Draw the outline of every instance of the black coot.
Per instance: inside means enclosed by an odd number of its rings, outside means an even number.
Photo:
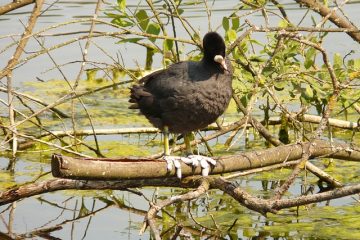
[[[203,56],[202,60],[198,62],[192,61],[185,61],[173,64],[166,69],[157,71],[150,74],[139,80],[139,85],[134,85],[131,89],[131,94],[129,102],[133,103],[130,108],[139,110],[156,127],[166,132],[181,133],[187,136],[190,132],[203,128],[212,123],[226,110],[232,95],[232,67],[225,55],[225,43],[221,36],[215,32],[209,32],[204,36],[203,43]],[[168,155],[169,151],[165,149],[165,155]],[[189,150],[188,141],[185,141]]]

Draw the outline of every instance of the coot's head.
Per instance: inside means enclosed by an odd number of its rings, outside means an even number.
[[[218,33],[214,32],[210,32],[205,35],[203,39],[204,59],[208,62],[213,62],[219,64],[224,70],[228,70],[225,62],[225,43],[223,39]]]

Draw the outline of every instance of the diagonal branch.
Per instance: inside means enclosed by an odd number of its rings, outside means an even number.
[[[330,9],[321,3],[317,0],[295,0],[300,4],[302,4],[309,8],[318,13],[322,16],[325,17],[329,16],[329,20],[338,27],[343,28],[354,30],[354,32],[347,32],[348,35],[354,40],[359,43],[360,43],[360,34],[358,31],[359,29],[347,19],[342,17],[337,14],[331,9]]]
[[[4,77],[8,75],[10,73],[14,66],[16,66],[21,55],[28,41],[32,31],[35,26],[37,18],[39,17],[42,7],[44,0],[37,0],[29,20],[28,26],[26,27],[24,32],[12,58],[9,61],[7,65],[0,73],[0,80]]]
[[[273,213],[277,213],[277,211],[282,209],[304,205],[343,197],[355,194],[360,193],[360,184],[353,185],[351,186],[347,186],[329,191],[310,195],[306,195],[288,199],[264,199],[255,197],[238,187],[233,183],[226,180],[222,178],[211,178],[209,181],[212,188],[217,188],[223,191],[231,196],[235,199],[242,205],[250,209],[265,215],[269,212]]]
[[[35,0],[18,0],[7,4],[0,7],[0,15],[1,15],[5,14],[14,10],[25,6],[33,3],[37,1]]]

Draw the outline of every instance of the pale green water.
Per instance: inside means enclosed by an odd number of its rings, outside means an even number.
[[[233,200],[213,191],[209,198],[203,198],[193,203],[193,214],[201,223],[214,227],[208,214],[212,213],[224,231],[238,218],[237,224],[225,239],[339,239],[359,239],[360,206],[354,198],[349,197],[331,201],[329,207],[302,209],[298,218],[293,210],[285,211],[278,215],[266,218],[242,207]],[[88,211],[100,209],[106,205],[104,198],[111,200],[111,194],[120,199],[130,208],[146,211],[149,205],[143,198],[130,193],[118,191],[114,192],[91,191],[85,192],[63,191],[34,197],[17,202],[12,215],[13,221],[10,221],[10,211],[6,209],[8,205],[1,207],[3,221],[0,225],[0,231],[7,233],[10,225],[11,232],[17,235],[25,234],[39,228],[54,226],[68,219],[72,219]],[[113,205],[91,216],[62,225],[62,229],[52,232],[51,236],[62,239],[149,239],[149,231],[140,237],[138,233],[143,220],[143,215],[127,210],[121,210]],[[126,86],[119,89],[86,97],[83,100],[95,117],[95,126],[99,128],[111,127],[140,126],[149,125],[144,118],[127,109]],[[48,71],[53,66],[48,57],[44,55],[15,70],[14,75],[15,86],[19,89],[43,98],[50,102],[58,97],[52,91],[57,93],[67,90],[66,84],[50,80],[61,78],[56,70]],[[26,153],[20,153],[13,172],[6,171],[8,160],[5,152],[0,159],[2,189],[15,183],[20,184],[35,178],[42,172],[50,171],[49,160],[54,150],[42,152],[41,147]],[[139,136],[99,136],[100,144],[106,156],[127,155],[146,155],[161,151],[159,135],[152,141],[153,136]],[[94,10],[94,2],[72,1],[60,1],[40,19],[36,29],[77,18],[90,17]],[[142,48],[129,45],[115,45],[116,40],[109,38],[101,38],[93,40],[111,54],[120,53],[127,67],[143,66],[145,55]],[[255,194],[266,196],[270,195],[271,185],[276,185],[280,179],[285,179],[289,171],[285,170],[273,174],[252,176],[238,180],[240,185]],[[23,29],[18,19],[26,22],[31,5],[8,15],[0,17],[0,36],[16,33],[21,33]],[[334,161],[337,168],[329,169],[341,180],[348,182],[359,182],[359,164]],[[214,30],[221,25],[222,16],[230,14],[237,2],[222,0],[208,3],[213,7],[211,26]],[[201,5],[192,5],[185,7],[186,15],[196,29],[200,29],[202,34],[207,31],[207,16]],[[264,148],[263,141],[250,133],[250,143],[246,147],[242,138],[230,152],[225,152],[222,145],[227,137],[219,138],[219,144],[214,147],[218,154],[229,154],[246,149]],[[332,41],[325,44],[333,52],[347,53],[352,49],[360,49],[350,38],[340,34],[334,34]],[[81,59],[81,52],[77,43],[53,52],[52,56],[62,64]],[[101,63],[113,63],[97,48],[93,46],[89,50],[89,59]],[[316,183],[316,179],[310,175],[304,183],[300,177],[290,190],[294,195],[302,192],[301,185],[309,186]],[[80,63],[63,66],[67,79],[75,79]],[[345,9],[355,23],[359,23],[358,4],[351,4]],[[90,25],[76,24],[53,31],[60,32],[88,30]],[[187,205],[172,207],[167,210],[183,219],[189,219],[185,213]],[[47,37],[44,44],[48,47],[72,38],[72,37]],[[78,127],[89,127],[84,111],[78,111]],[[0,55],[0,68],[4,66],[14,50],[13,48]],[[45,115],[52,129],[62,129],[58,121],[52,121],[51,115]],[[161,189],[160,195],[167,196],[177,193],[177,190]],[[292,19],[300,19],[304,11],[290,11]],[[250,18],[254,24],[262,24],[262,16],[258,14]],[[154,60],[154,68],[161,68],[161,57],[159,53]],[[141,191],[150,199],[155,189],[149,188]],[[32,39],[28,45],[29,49],[39,49],[38,44]],[[232,120],[236,115],[235,110],[229,110],[226,120]],[[0,46],[6,46],[12,41],[8,38],[0,39]],[[131,10],[137,8],[137,1],[129,1]],[[6,109],[1,105],[1,116],[7,116]],[[100,25],[95,28],[110,31],[109,28]],[[270,23],[276,25],[276,18],[270,17]],[[186,36],[183,30],[178,31],[179,36]],[[103,11],[110,11],[109,7],[103,5]],[[296,5],[287,5],[287,8],[296,9]],[[62,109],[69,110],[70,106],[65,104]],[[264,38],[264,34],[257,34],[260,40]],[[47,83],[38,83],[37,77]],[[209,143],[214,146],[217,142],[213,140]],[[86,139],[93,144],[92,137]],[[94,83],[84,87],[94,87]],[[138,6],[144,8],[144,2]],[[318,162],[319,166],[327,162]],[[324,202],[316,206],[325,206]],[[353,169],[350,174],[346,169]],[[30,127],[31,132],[37,131]],[[224,32],[221,27],[218,32]],[[320,190],[315,186],[315,192]]]

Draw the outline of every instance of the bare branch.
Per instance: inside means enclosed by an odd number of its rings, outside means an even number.
[[[18,0],[7,4],[0,7],[0,15],[1,15],[5,14],[14,10],[22,7],[36,2],[36,0]]]
[[[163,209],[165,207],[177,202],[181,202],[190,200],[198,198],[209,190],[209,182],[208,182],[205,177],[204,179],[198,179],[198,185],[199,185],[196,190],[180,195],[176,196],[173,196],[165,200],[161,201],[157,203],[152,203],[152,205],[147,214],[145,217],[144,224],[141,230],[140,229],[140,234],[141,234],[145,231],[147,224],[151,229],[155,236],[155,239],[157,239],[161,240],[160,234],[158,229],[157,229],[155,221],[155,217],[159,211]]]
[[[13,67],[17,64],[20,57],[29,39],[28,37],[30,36],[33,29],[36,23],[37,18],[39,17],[42,6],[44,1],[42,0],[38,0],[35,5],[29,20],[28,26],[26,28],[23,34],[14,54],[10,60],[9,61],[7,65],[0,73],[0,80],[4,77],[9,74]]]
[[[175,169],[168,173],[166,165],[166,161],[149,158],[131,158],[127,157],[119,158],[108,158],[104,159],[98,158],[90,158],[82,159],[59,155],[53,155],[52,160],[52,170],[55,177],[82,179],[96,179],[117,180],[121,179],[152,178],[162,178],[172,176],[176,176]],[[360,149],[347,144],[331,143],[321,140],[316,140],[311,143],[296,144],[286,145],[268,149],[242,153],[237,155],[225,156],[214,158],[217,162],[216,166],[210,171],[210,174],[219,174],[268,166],[281,163],[285,161],[294,161],[302,158],[305,151],[311,146],[312,150],[309,154],[309,158],[324,157],[354,161],[360,161]],[[201,167],[193,168],[183,163],[181,166],[183,176],[197,175],[201,175]]]
[[[330,9],[321,3],[317,0],[296,0],[298,3],[306,6],[319,14],[324,17],[329,16],[329,20],[336,25],[341,28],[345,28],[347,29],[354,30],[354,32],[347,32],[348,35],[354,40],[360,43],[360,33],[358,28],[345,18],[342,17],[337,14],[331,9]]]

